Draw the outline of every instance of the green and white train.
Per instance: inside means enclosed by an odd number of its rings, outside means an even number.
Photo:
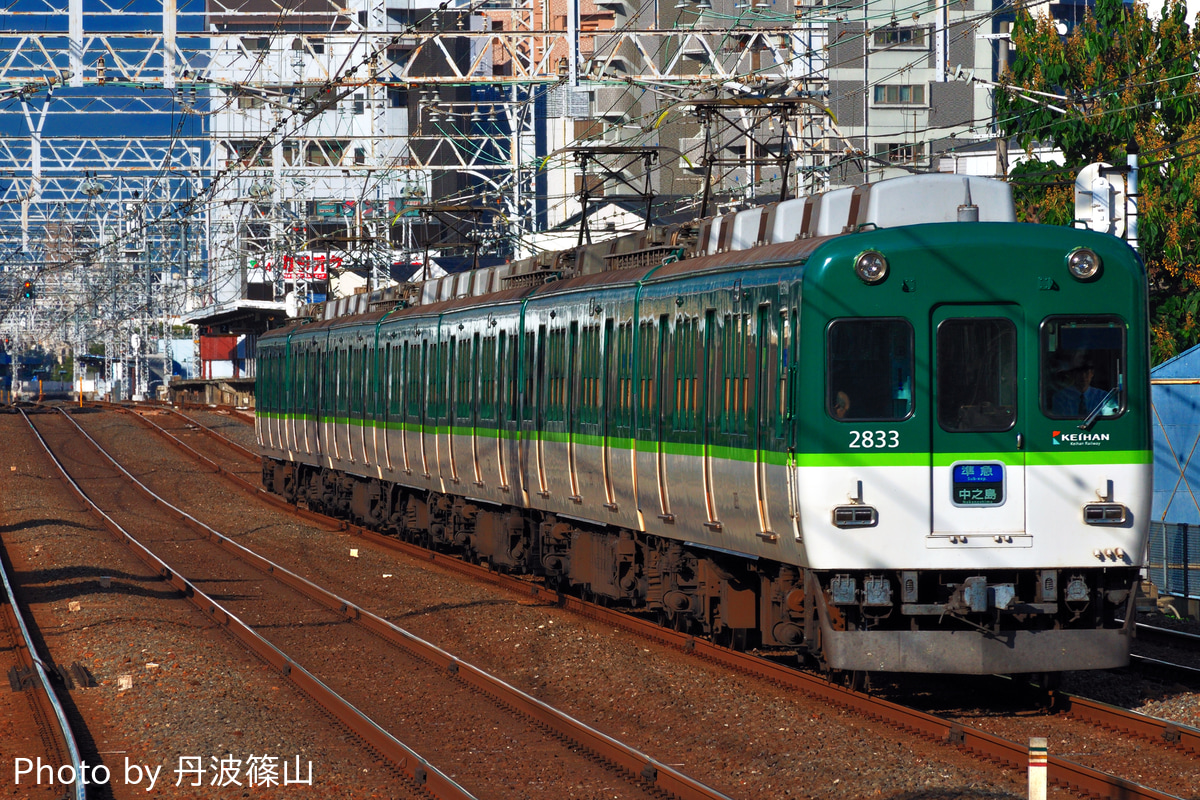
[[[980,178],[938,175],[907,177],[780,203],[410,286],[403,302],[391,292],[330,302],[313,318],[267,333],[258,342],[257,423],[265,487],[287,499],[510,571],[536,574],[569,591],[654,612],[666,623],[734,645],[804,648],[834,670],[969,673],[1039,673],[1120,666],[1128,661],[1132,604],[1146,541],[1151,489],[1146,275],[1137,254],[1117,238],[1079,230],[1015,223],[1008,185]]]

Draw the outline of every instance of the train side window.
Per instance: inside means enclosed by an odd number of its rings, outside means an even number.
[[[348,348],[337,350],[338,364],[338,410],[342,417],[348,417],[349,411],[350,387],[350,352]]]
[[[497,374],[496,373],[496,336],[484,336],[480,345],[479,335],[476,333],[476,349],[479,362],[480,382],[479,415],[482,420],[495,420]]]
[[[959,318],[944,320],[937,329],[937,410],[938,422],[944,430],[954,432],[992,432],[1009,430],[1016,422],[1018,382],[1017,378],[1016,327],[1012,321],[1004,318]]]
[[[898,421],[908,418],[913,412],[912,377],[914,373],[913,329],[907,320],[883,318],[835,319],[827,328],[827,357],[826,412],[835,419],[848,422],[869,421]]]
[[[725,314],[721,332],[721,348],[722,392],[720,420],[720,432],[730,435],[743,435],[747,432],[745,423],[749,389],[749,369],[750,357],[747,353],[749,319],[745,313]]]
[[[389,351],[390,355],[387,371],[389,382],[388,411],[390,417],[396,417],[400,415],[403,389],[403,382],[405,374],[406,352],[403,345],[392,345]]]
[[[672,426],[675,431],[695,431],[695,415],[697,404],[696,392],[697,382],[697,345],[698,318],[682,315],[677,318],[674,333],[675,400]]]
[[[777,337],[777,343],[776,374],[775,378],[778,395],[775,419],[775,438],[784,439],[786,421],[790,416],[790,380],[791,330],[790,319],[787,309],[781,309],[779,313]]]
[[[638,394],[637,417],[639,429],[651,431],[653,416],[657,409],[654,399],[656,374],[655,370],[656,336],[656,327],[652,321],[639,322],[639,333],[637,359],[637,388]]]
[[[566,401],[566,381],[567,377],[566,360],[567,339],[565,329],[549,330],[547,337],[548,344],[545,371],[547,383],[546,408],[546,421],[559,423],[565,420],[564,412]]]
[[[539,346],[544,347],[545,331],[545,325],[540,325],[537,333],[529,332],[525,333],[524,356],[524,386],[522,402],[523,411],[522,415],[524,421],[534,421],[540,401],[536,393],[541,382],[539,372],[542,365],[542,358],[538,354]]]
[[[599,325],[589,325],[582,329],[580,341],[580,421],[587,424],[598,424],[600,420],[600,387],[601,383],[600,330]]]
[[[409,354],[405,362],[405,378],[406,384],[405,391],[406,415],[413,418],[420,417],[420,381],[419,376],[423,374],[422,368],[424,359],[421,353],[423,345],[419,344],[409,344],[408,348]]]
[[[618,328],[617,339],[617,380],[618,386],[617,413],[616,422],[618,427],[627,430],[632,423],[633,395],[633,322],[623,322]]]
[[[455,417],[459,420],[467,420],[471,419],[473,373],[475,358],[472,339],[464,338],[457,343],[457,353],[455,353],[455,340],[452,339],[451,350],[457,369],[457,385],[455,389]]]
[[[1125,387],[1125,323],[1117,317],[1073,316],[1049,318],[1042,323],[1040,334],[1040,373],[1039,394],[1042,410],[1048,417],[1060,419],[1084,419],[1094,414],[1100,418],[1110,418],[1122,414],[1126,404]]]

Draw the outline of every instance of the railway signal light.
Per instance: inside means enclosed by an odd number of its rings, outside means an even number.
[[[34,286],[32,281],[26,280],[23,285],[23,293],[22,295],[24,299],[34,299]]]

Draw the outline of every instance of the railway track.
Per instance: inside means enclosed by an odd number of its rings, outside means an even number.
[[[1141,623],[1136,623],[1137,637],[1145,641],[1160,644],[1166,644],[1191,654],[1200,655],[1200,635],[1192,633]]]
[[[405,778],[406,797],[432,797],[438,800],[475,800],[472,795],[428,763],[418,754],[390,735],[307,670],[256,632],[240,618],[157,555],[93,500],[86,489],[72,476],[47,440],[48,431],[37,425],[22,411],[31,429],[49,457],[60,471],[65,482],[112,534],[122,541],[149,566],[190,600],[201,612],[224,628],[232,636],[289,679],[323,708],[342,722],[347,728],[391,762]],[[69,433],[63,437],[61,429],[53,437],[61,449],[65,441],[77,435]],[[74,424],[64,412],[60,418]],[[111,475],[102,475],[100,480],[111,480]]]
[[[223,608],[215,608],[212,588],[199,605],[226,627],[268,629],[271,636],[247,644],[283,658],[280,669],[309,675],[306,681],[316,681],[319,672],[330,687],[365,708],[368,702],[374,716],[423,740],[421,751],[435,754],[438,763],[452,763],[456,774],[476,776],[499,759],[527,778],[523,785],[545,784],[553,791],[546,767],[609,793],[616,784],[618,797],[678,797],[685,800],[716,800],[724,795],[576,720],[264,558],[165,502],[109,458],[112,465],[140,487],[156,508],[168,510],[176,519],[174,525],[152,520],[153,508],[121,514],[144,521],[139,530],[122,534],[148,541],[150,550],[173,552],[171,574],[218,573],[227,599]],[[476,734],[479,728],[504,731],[490,747],[473,744],[469,756],[449,743],[472,741],[472,729],[461,729],[468,716]],[[174,536],[155,536],[151,531],[178,526],[180,520],[206,538],[206,548]],[[199,595],[207,583],[199,579],[185,583]],[[405,682],[392,682],[394,674],[409,675]],[[383,726],[366,729],[378,739]],[[341,660],[329,657],[330,641]],[[223,562],[213,551],[215,546],[226,556]],[[311,674],[304,671],[303,660],[313,668]],[[98,452],[103,452],[98,443],[87,437]],[[394,750],[399,741],[383,743]],[[241,563],[231,565],[230,554]]]
[[[867,717],[886,720],[895,727],[920,734],[929,739],[954,745],[983,759],[1022,769],[1029,759],[1026,744],[1006,740],[966,725],[831,684],[827,680],[752,656],[717,647],[708,642],[611,609],[600,607],[445,555],[434,553],[356,526],[348,526],[353,535],[424,560],[433,561],[478,580],[530,595],[538,601],[559,604],[585,617],[637,633],[641,636],[685,651],[738,672],[762,678],[848,708]],[[1147,742],[1193,754],[1200,752],[1200,731],[1070,695],[1054,695],[1055,707],[1065,715],[1087,724],[1138,736]],[[1165,798],[1174,796],[1051,754],[1048,771],[1050,782],[1088,796],[1120,798]],[[143,421],[164,435],[170,434],[149,420]]]
[[[1175,683],[1200,688],[1200,635],[1138,622],[1135,626],[1139,652],[1132,654],[1129,669],[1161,682]]]
[[[31,631],[19,609],[14,584],[9,574],[6,557],[0,560],[0,581],[5,592],[0,599],[0,622],[7,645],[2,651],[8,654],[4,665],[13,694],[0,703],[0,709],[9,712],[8,722],[14,728],[10,739],[14,786],[20,781],[26,798],[54,797],[86,800],[88,779],[80,751],[65,708],[57,695],[55,683],[64,681],[65,675],[54,674],[49,657],[39,653]],[[71,781],[58,781],[58,788],[41,781],[35,771],[42,763],[51,765],[55,777],[70,769]],[[18,731],[26,735],[24,750],[17,737]],[[36,730],[36,737],[28,734]]]

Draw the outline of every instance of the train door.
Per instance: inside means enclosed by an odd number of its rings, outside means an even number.
[[[357,407],[351,415],[351,424],[357,428],[361,454],[363,464],[372,464],[367,448],[366,428],[369,422],[368,410],[368,401],[370,390],[369,359],[369,352],[365,345],[355,349],[354,378],[354,392],[357,403]],[[357,415],[357,422],[353,421]]]
[[[766,451],[769,441],[772,404],[768,392],[772,382],[768,380],[769,359],[776,349],[771,346],[770,315],[770,305],[763,304],[757,308],[755,326],[755,360],[753,378],[753,390],[755,394],[753,431],[755,460],[754,479],[759,528],[759,535],[768,538],[772,537],[767,488]]]
[[[427,479],[431,477],[427,444],[427,440],[429,420],[429,407],[434,379],[430,371],[431,349],[428,340],[423,339],[421,343],[419,370],[414,378],[417,383],[418,390],[411,395],[412,401],[415,405],[419,429],[419,441],[422,476]]]
[[[324,393],[323,381],[324,361],[323,351],[318,348],[316,340],[309,340],[309,369],[308,378],[310,382],[308,407],[309,417],[305,430],[311,432],[311,443],[308,451],[313,455],[320,457],[325,453],[322,446],[323,438],[321,434],[321,412]]]
[[[579,359],[577,355],[580,346],[579,325],[578,321],[571,321],[569,328],[567,351],[565,355],[565,390],[566,394],[565,427],[567,434],[567,456],[570,492],[569,498],[577,503],[582,501],[578,472],[577,457],[577,434],[579,385],[580,381]]]
[[[611,458],[611,418],[615,404],[612,395],[614,383],[612,376],[614,338],[614,322],[612,318],[605,319],[603,339],[601,346],[601,362],[599,372],[600,387],[597,393],[597,404],[599,408],[599,415],[602,468],[605,497],[604,507],[610,510],[617,510],[613,480]]]
[[[389,472],[394,469],[391,457],[391,433],[399,408],[401,350],[399,345],[393,344],[390,339],[382,341],[384,365],[377,381],[377,412],[382,419],[380,425],[376,427],[375,448],[378,455],[380,435],[383,442],[383,464]]]
[[[469,406],[467,410],[469,416],[470,430],[471,454],[475,487],[483,486],[478,443],[480,412],[484,393],[481,389],[481,380],[482,364],[485,360],[483,354],[481,342],[491,345],[491,340],[484,340],[477,331],[471,338],[470,367],[470,383],[468,388]],[[494,358],[494,345],[491,349]]]
[[[334,412],[333,393],[335,354],[332,348],[332,343],[327,337],[324,346],[318,353],[318,377],[320,389],[317,407],[317,425],[318,449],[319,453],[327,458],[333,456],[333,446],[330,435],[329,425]]]
[[[519,349],[520,367],[518,401],[519,409],[517,461],[517,469],[524,503],[528,504],[531,492],[541,492],[544,488],[540,482],[535,490],[533,481],[536,475],[535,455],[533,451],[539,413],[538,408],[537,387],[540,383],[537,377],[537,355],[538,335],[531,331],[524,331]]]
[[[635,443],[634,414],[636,395],[635,388],[634,321],[624,316],[627,312],[620,308],[617,313],[621,315],[616,334],[616,346],[614,362],[615,379],[612,400],[605,408],[606,423],[613,438],[609,448],[617,447],[617,459],[611,463],[614,493],[611,511],[626,510],[625,519],[632,519],[637,511],[637,451]]]
[[[406,475],[412,475],[412,467],[410,449],[410,433],[413,414],[413,398],[419,390],[414,386],[412,377],[415,372],[414,362],[419,360],[420,346],[402,338],[401,353],[398,370],[399,394],[398,404],[399,416],[399,434],[398,438],[401,455],[402,468]]]
[[[500,331],[497,340],[495,367],[496,395],[496,404],[494,417],[496,425],[496,450],[498,487],[502,491],[507,491],[509,487],[508,466],[505,450],[510,439],[507,434],[510,429],[509,423],[516,417],[513,413],[515,394],[512,390],[514,383],[514,375],[509,363],[510,357],[510,349],[507,331]]]
[[[674,515],[671,511],[670,496],[668,488],[667,454],[664,440],[667,427],[666,415],[671,411],[669,384],[671,374],[667,360],[670,329],[670,318],[666,315],[661,315],[656,330],[656,354],[653,367],[656,371],[655,391],[653,400],[656,410],[652,417],[654,426],[652,433],[656,446],[656,471],[661,512],[659,518],[674,523]]]
[[[342,406],[345,401],[344,386],[342,379],[342,368],[344,356],[340,341],[334,342],[331,338],[327,356],[327,384],[326,399],[328,410],[325,432],[329,445],[328,450],[336,461],[342,459],[340,442],[338,435],[338,417],[342,410]]]
[[[467,362],[459,351],[457,337],[451,336],[449,340],[449,357],[447,373],[448,393],[445,409],[446,433],[445,438],[450,480],[454,483],[459,483],[457,461],[454,446],[455,418],[462,412],[458,406],[464,387],[465,381],[462,374],[466,372]]]
[[[298,450],[297,443],[297,414],[299,402],[299,351],[298,344],[293,341],[290,334],[287,341],[287,360],[286,373],[284,379],[287,386],[287,400],[283,410],[285,446],[288,451],[294,453]]]
[[[934,367],[931,476],[932,484],[932,546],[988,546],[997,536],[1008,542],[1025,532],[1025,491],[1023,429],[1028,413],[1022,414],[1027,368],[1021,357],[1025,352],[1022,310],[1016,305],[970,306],[940,306],[933,311],[931,348]]]
[[[720,375],[717,359],[717,309],[706,309],[702,334],[702,362],[701,385],[706,388],[701,397],[702,409],[698,416],[701,427],[704,494],[707,520],[710,524],[719,522],[716,500],[716,489],[713,468],[713,451],[717,418]]]
[[[538,495],[546,499],[550,494],[547,482],[544,442],[547,416],[547,405],[550,401],[550,394],[547,387],[546,352],[548,341],[546,325],[539,325],[537,337],[536,362],[536,380],[534,388],[535,406],[535,419],[534,434],[536,438],[535,452],[538,480]]]
[[[354,463],[354,454],[352,444],[351,419],[352,415],[352,356],[353,348],[351,344],[344,340],[338,346],[337,409],[335,424],[335,444],[337,457]]]

